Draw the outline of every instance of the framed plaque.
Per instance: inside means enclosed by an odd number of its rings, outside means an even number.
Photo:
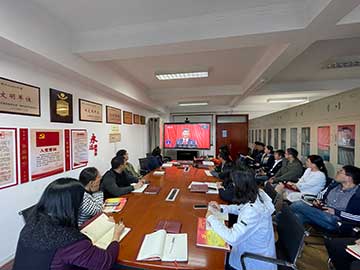
[[[146,120],[145,116],[140,116],[140,123],[141,125],[145,125],[146,124]]]
[[[79,99],[79,119],[80,121],[97,122],[102,122],[102,104],[97,103],[90,101],[82,99]]]
[[[72,169],[74,169],[86,166],[88,163],[88,133],[86,129],[72,129],[71,132],[71,144],[72,152],[71,150],[72,156]]]
[[[131,112],[123,111],[123,123],[126,124],[131,124],[129,125],[133,124],[133,114]]]
[[[50,88],[50,121],[53,122],[69,123],[73,123],[73,99],[72,94],[67,93],[65,92]]]
[[[134,114],[134,124],[140,124],[140,115]]]
[[[41,113],[40,108],[40,88],[35,86],[30,85],[0,77],[0,113],[18,114],[23,115],[36,116],[40,117]]]
[[[0,128],[0,150],[1,148],[0,155],[0,189],[16,185],[18,184],[18,177],[17,166],[18,162],[17,157],[17,128]]]
[[[106,123],[115,124],[121,124],[121,110],[110,106],[106,106]]]

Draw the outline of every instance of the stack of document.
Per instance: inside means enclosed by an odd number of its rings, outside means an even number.
[[[148,184],[144,184],[141,188],[133,190],[132,193],[143,193],[144,191],[148,186]],[[134,186],[137,184],[133,183],[130,185]]]
[[[212,176],[211,172],[208,170],[206,170],[204,171],[207,176]]]
[[[161,176],[165,175],[165,171],[154,171],[153,174],[155,176]]]
[[[202,164],[206,166],[214,166],[215,165],[213,161],[202,161]]]
[[[192,181],[190,185],[188,186],[189,190],[193,184],[198,185],[206,184],[208,187],[208,192],[207,190],[206,194],[219,194],[219,191],[218,190],[215,182],[202,182]]]
[[[161,165],[163,166],[161,167],[165,168],[169,168],[173,166],[173,163],[165,163]]]

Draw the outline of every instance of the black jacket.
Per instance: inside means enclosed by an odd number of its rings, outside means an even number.
[[[274,168],[271,167],[267,173],[267,175],[269,178],[274,176],[280,169],[282,166],[283,162],[281,161],[279,162],[278,162]]]
[[[129,174],[124,171],[120,174],[116,172],[112,169],[110,169],[110,170],[106,172],[102,178],[101,183],[101,189],[104,193],[104,198],[117,197],[129,193],[134,190],[134,187],[130,185],[132,184],[130,183],[137,183],[138,179],[135,177]]]

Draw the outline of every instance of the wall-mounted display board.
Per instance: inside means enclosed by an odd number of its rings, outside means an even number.
[[[343,165],[354,165],[355,149],[355,125],[340,125],[337,127],[338,149],[338,164]]]
[[[134,124],[140,124],[140,115],[136,114],[134,114]]]
[[[53,122],[69,123],[73,123],[73,99],[72,94],[67,93],[65,92],[50,88],[50,121]]]
[[[110,106],[106,106],[106,123],[115,124],[121,124],[121,110]]]
[[[146,117],[144,116],[140,116],[140,123],[141,125],[145,125],[146,123]]]
[[[126,124],[133,124],[133,114],[131,112],[123,111],[123,123]]]
[[[4,78],[0,78],[0,113],[21,114],[19,115],[39,116],[41,115],[40,104],[40,88],[35,86],[18,82]]]
[[[330,126],[320,126],[322,127],[318,127],[318,131],[317,135],[318,139],[317,145],[318,151],[318,155],[320,155],[323,159],[325,161],[330,161]]]
[[[79,119],[80,121],[97,122],[102,122],[102,115],[103,117],[102,108],[102,104],[82,99],[79,99]]]
[[[30,129],[30,149],[31,179],[35,180],[50,176],[56,174],[64,172],[64,151],[63,130]]]
[[[20,156],[20,174],[21,184],[29,182],[30,177],[29,172],[29,130],[26,128],[20,128],[19,131],[19,136]]]
[[[71,149],[72,157],[72,169],[74,169],[86,166],[88,162],[88,134],[86,129],[72,129],[71,132],[71,145],[72,151]]]
[[[12,186],[17,185],[18,181],[17,164],[17,130],[14,128],[0,128],[0,189]]]

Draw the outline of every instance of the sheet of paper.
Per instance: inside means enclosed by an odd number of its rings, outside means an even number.
[[[143,193],[146,188],[147,188],[149,184],[144,184],[141,188],[133,190],[132,193]],[[135,183],[130,184],[133,186],[135,186]]]

